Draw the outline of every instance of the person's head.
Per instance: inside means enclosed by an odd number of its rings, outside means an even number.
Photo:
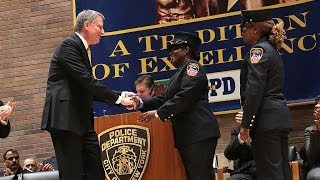
[[[242,33],[243,39],[245,43],[253,45],[256,42],[263,37],[267,37],[269,41],[276,49],[280,49],[283,42],[286,38],[285,31],[283,28],[283,23],[275,24],[271,17],[270,18],[271,10],[269,9],[263,9],[261,10],[246,10],[242,11],[243,21],[242,25],[241,23]]]
[[[6,168],[9,168],[12,172],[17,170],[20,165],[19,163],[19,159],[20,157],[18,152],[16,151],[18,150],[13,149],[9,149],[3,154],[3,158],[4,162]]]
[[[171,61],[173,65],[180,66],[186,63],[187,60],[191,59],[195,60],[199,60],[199,54],[198,49],[201,43],[201,41],[199,37],[193,34],[186,32],[178,32],[174,34],[174,37],[173,42],[169,47]]]
[[[154,81],[152,77],[149,75],[142,75],[137,78],[134,84],[135,84],[137,96],[140,98],[146,98],[152,96],[153,92],[154,85]]]
[[[80,33],[88,43],[88,45],[93,45],[99,43],[101,36],[104,32],[103,25],[105,18],[102,14],[96,11],[92,10],[83,10],[77,15],[76,22],[74,29],[74,31]]]
[[[28,170],[32,172],[37,172],[38,166],[37,168],[37,163],[35,159],[31,157],[32,158],[28,158],[24,160],[23,168]]]

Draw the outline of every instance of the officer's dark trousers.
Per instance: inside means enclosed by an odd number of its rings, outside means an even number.
[[[217,143],[218,138],[210,138],[187,146],[183,148],[179,148],[179,152],[184,165],[187,180],[213,180],[214,176],[212,172],[213,170],[213,160]]]
[[[256,131],[252,139],[252,146],[253,156],[256,163],[258,180],[292,180],[291,172],[288,159],[288,139],[289,129],[274,129],[276,130],[260,131]]]

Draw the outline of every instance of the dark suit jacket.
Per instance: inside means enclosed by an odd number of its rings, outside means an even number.
[[[220,134],[218,124],[213,114],[209,108],[208,99],[208,82],[205,71],[197,61],[191,60],[186,63],[186,64],[179,68],[175,74],[170,80],[167,88],[162,96],[156,96],[149,99],[145,99],[141,111],[147,111],[156,109],[160,119],[164,121],[168,119],[171,119],[175,143],[176,147],[182,147],[212,137],[220,137]],[[194,76],[190,76],[187,74],[188,68],[190,69],[192,65],[198,68],[198,73]]]
[[[9,135],[10,131],[10,123],[9,121],[7,125],[2,125],[0,122],[0,137],[3,138],[7,137]]]
[[[240,83],[241,102],[243,107],[243,112],[244,112],[241,126],[245,128],[256,130],[263,131],[275,129],[284,129],[292,127],[289,112],[283,92],[284,74],[284,69],[282,59],[277,51],[264,36],[250,49],[250,51],[246,56],[241,66]],[[256,63],[250,59],[258,59],[261,56],[260,60]]]
[[[252,151],[250,143],[246,143],[240,144],[239,140],[238,139],[238,135],[240,131],[240,125],[236,126],[231,129],[231,138],[230,142],[226,148],[224,152],[225,157],[230,160],[234,160],[235,164],[234,170],[235,171],[230,174],[244,174],[251,175],[254,179],[256,176],[256,165],[253,159]]]
[[[14,175],[13,179],[15,180],[18,179],[17,176],[18,174],[25,173],[30,173],[32,172],[28,170],[23,168],[24,167],[19,166],[17,170]],[[3,177],[5,173],[5,171],[3,170],[1,171],[0,172],[0,177]]]
[[[304,162],[303,168],[305,173],[309,172],[311,170],[316,167],[319,167],[320,165],[320,132],[316,132],[314,126],[310,126],[305,129],[305,140],[304,144],[301,148],[300,153],[301,158],[305,161]]]
[[[41,125],[41,129],[49,130],[54,129],[70,131],[80,135],[85,134],[88,130],[93,128],[93,115],[92,108],[93,100],[103,101],[113,105],[119,97],[117,93],[102,85],[93,77],[87,52],[79,36],[74,33],[66,38],[56,49],[51,60],[47,85],[46,96]]]
[[[0,122],[0,138],[4,138],[8,136],[10,132],[10,126],[11,128],[10,123],[9,120],[7,125],[2,125]],[[4,104],[0,99],[0,106],[3,106]]]

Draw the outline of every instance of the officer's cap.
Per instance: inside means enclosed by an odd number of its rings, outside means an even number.
[[[240,11],[242,12],[243,21],[241,25],[241,27],[245,27],[243,26],[250,22],[261,22],[269,20],[271,20],[271,9],[258,9],[256,10],[244,10]]]
[[[171,51],[172,49],[173,48],[177,46],[187,46],[191,48],[193,48],[197,50],[201,43],[201,41],[199,37],[191,33],[185,32],[176,32],[174,35],[173,43],[167,48]]]

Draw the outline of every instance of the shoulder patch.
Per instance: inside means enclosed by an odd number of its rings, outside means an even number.
[[[196,75],[197,75],[197,74],[199,71],[199,65],[196,63],[189,63],[187,66],[187,74],[188,76],[192,76],[192,77]]]
[[[261,59],[263,55],[263,49],[261,48],[251,48],[250,53],[250,57],[251,63],[256,64],[254,63],[258,63]]]

